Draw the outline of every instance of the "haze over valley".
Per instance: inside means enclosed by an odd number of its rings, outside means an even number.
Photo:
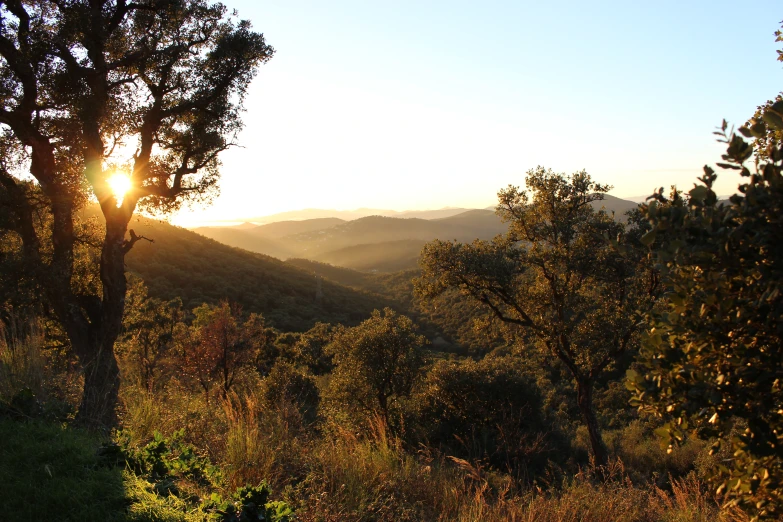
[[[506,232],[508,228],[492,209],[444,208],[446,209],[398,212],[372,209],[361,209],[354,211],[334,211],[318,209],[309,209],[259,217],[250,222],[227,226],[195,227],[192,231],[227,245],[281,259],[301,258],[362,271],[392,272],[416,268],[419,254],[426,243],[435,239],[471,242],[476,239],[488,240]],[[625,220],[626,212],[637,207],[639,203],[605,195],[603,199],[592,203],[593,207],[615,215],[616,219]]]

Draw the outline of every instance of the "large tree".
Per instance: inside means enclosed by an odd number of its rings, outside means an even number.
[[[420,296],[429,299],[452,289],[482,304],[509,327],[521,344],[540,349],[561,361],[571,374],[576,390],[578,407],[589,435],[593,457],[597,465],[606,464],[608,457],[593,406],[593,393],[596,382],[600,382],[633,346],[641,324],[641,312],[652,305],[657,294],[656,281],[636,240],[638,234],[626,232],[625,226],[606,213],[595,209],[591,203],[601,200],[609,187],[595,183],[585,171],[568,176],[539,167],[526,173],[526,191],[513,186],[500,191],[497,212],[509,225],[508,233],[491,241],[476,241],[471,244],[437,241],[427,244],[421,256],[423,275],[415,285]]]
[[[737,170],[746,180],[728,201],[719,201],[713,187],[718,175],[708,166],[699,182],[686,196],[676,191],[668,198],[658,191],[645,210],[653,226],[650,236],[655,236],[655,250],[666,291],[665,307],[650,317],[651,328],[643,341],[642,360],[645,375],[629,371],[629,387],[638,391],[633,402],[669,420],[659,432],[673,446],[693,436],[716,443],[714,449],[725,448],[727,456],[714,470],[719,492],[726,493],[729,503],[740,504],[759,518],[779,520],[783,513],[783,241],[783,150],[779,137],[783,131],[783,100],[762,109],[769,127],[743,127],[739,131],[747,137],[755,136],[765,148],[759,156],[764,158],[755,173],[747,165],[755,149],[739,135],[727,131],[725,121],[720,134],[728,146],[721,167]]]
[[[274,53],[261,34],[252,31],[249,23],[227,15],[226,7],[203,0],[0,0],[0,125],[4,161],[0,165],[0,200],[4,217],[0,222],[20,236],[26,263],[40,282],[40,289],[67,334],[84,370],[84,390],[78,417],[89,425],[112,425],[119,381],[113,346],[120,331],[127,287],[124,258],[140,237],[127,227],[138,206],[171,211],[184,201],[210,197],[218,179],[218,154],[230,146],[241,125],[240,115],[246,90],[259,65]],[[91,199],[97,199],[106,228],[100,245],[98,292],[90,291],[76,281],[75,250],[79,244],[76,212]],[[129,189],[124,194],[112,189],[111,180],[117,169],[127,171]],[[38,220],[36,209],[46,207],[48,219]]]

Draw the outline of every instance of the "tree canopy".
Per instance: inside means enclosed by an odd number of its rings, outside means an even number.
[[[491,241],[476,241],[471,244],[436,241],[424,247],[421,263],[423,273],[416,286],[420,297],[431,299],[453,289],[490,309],[496,317],[511,327],[512,333],[523,343],[529,342],[557,358],[569,369],[577,389],[578,405],[590,435],[592,451],[598,464],[605,464],[608,458],[592,405],[593,385],[630,349],[640,328],[641,311],[651,306],[656,295],[656,281],[633,239],[635,234],[625,234],[625,226],[604,212],[595,210],[589,203],[600,200],[609,187],[596,183],[584,170],[569,176],[539,167],[526,173],[526,191],[513,186],[500,191],[497,212],[509,225],[508,233]]]
[[[201,0],[148,0],[140,3],[123,0],[80,0],[69,2],[26,2],[16,0],[0,2],[0,143],[3,159],[0,163],[0,196],[5,216],[0,223],[20,236],[26,265],[33,272],[85,369],[85,387],[79,418],[90,424],[112,424],[119,380],[113,345],[120,331],[127,285],[124,275],[124,257],[142,237],[127,229],[131,217],[138,206],[166,211],[187,201],[206,200],[214,194],[219,176],[219,153],[230,147],[242,124],[240,117],[247,88],[258,67],[274,53],[261,34],[252,31],[249,23],[228,15],[225,6]],[[105,236],[95,246],[101,250],[96,262],[100,284],[89,292],[77,284],[76,250],[82,239],[74,213],[93,197],[98,200],[105,223]],[[113,178],[124,171],[126,191],[113,190]]]
[[[719,132],[728,149],[720,166],[740,172],[747,180],[727,202],[719,201],[713,187],[718,175],[708,166],[698,184],[685,195],[675,191],[667,198],[660,190],[644,209],[653,226],[645,241],[653,244],[666,293],[665,306],[652,316],[642,352],[645,374],[629,372],[629,387],[637,391],[634,403],[671,420],[659,431],[671,445],[681,443],[690,434],[715,443],[715,451],[729,445],[731,457],[716,469],[720,491],[761,517],[778,519],[783,508],[783,295],[783,174],[783,154],[777,134],[783,131],[783,101],[766,108],[775,118],[765,117],[770,129],[741,127],[740,133],[749,137],[757,135],[764,146],[763,162],[755,173],[746,166],[755,149],[739,135],[727,130],[726,122]]]

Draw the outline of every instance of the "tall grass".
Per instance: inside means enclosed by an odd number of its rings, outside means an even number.
[[[425,446],[409,447],[400,437],[390,432],[380,417],[371,418],[362,430],[351,430],[328,416],[315,426],[304,422],[298,406],[283,400],[272,402],[262,394],[233,393],[221,402],[207,405],[199,394],[188,393],[174,383],[160,395],[123,393],[128,410],[123,418],[127,426],[143,434],[154,427],[172,429],[185,426],[189,440],[207,453],[223,472],[225,490],[265,480],[296,509],[301,522],[418,521],[495,522],[599,522],[610,521],[647,522],[745,522],[749,520],[739,511],[720,511],[719,502],[691,468],[696,446],[667,458],[639,425],[633,425],[619,432],[612,444],[617,455],[628,456],[633,463],[627,468],[618,458],[603,474],[590,469],[570,476],[559,471],[531,487],[502,472],[489,468],[485,461],[460,459]],[[658,476],[639,472],[646,468],[658,470]]]
[[[44,343],[44,332],[38,320],[23,320],[13,316],[8,323],[0,322],[0,401],[10,402],[14,396],[23,390],[28,389],[38,397],[43,393],[45,377],[45,361],[41,350]]]

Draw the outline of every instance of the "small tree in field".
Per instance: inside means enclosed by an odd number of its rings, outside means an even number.
[[[238,307],[234,307],[223,301],[217,308],[205,304],[193,311],[196,315],[191,336],[191,344],[184,351],[183,369],[198,381],[204,392],[208,403],[211,388],[214,383],[219,385],[221,393],[226,396],[235,382],[237,377],[242,369],[251,365],[254,359],[256,326],[259,322],[255,315],[251,316],[245,324],[239,323],[240,311]]]
[[[560,360],[572,375],[577,394],[577,403],[589,435],[593,458],[598,465],[606,464],[608,457],[593,406],[594,383],[606,376],[625,353],[634,348],[644,312],[650,308],[656,296],[656,281],[646,262],[645,254],[635,245],[635,234],[626,234],[624,225],[592,207],[591,202],[600,201],[609,187],[595,183],[585,171],[566,176],[539,167],[526,173],[527,192],[512,186],[500,191],[497,212],[509,225],[508,233],[490,242],[478,240],[471,244],[437,241],[427,244],[421,257],[422,277],[415,283],[419,298],[432,299],[451,289],[484,305],[521,340],[533,338],[535,346]]]
[[[0,2],[0,201],[4,215],[0,225],[20,237],[24,263],[67,335],[84,371],[84,389],[77,419],[91,426],[113,425],[120,378],[113,346],[121,330],[126,294],[125,256],[141,238],[127,227],[138,206],[167,212],[184,202],[209,199],[219,179],[219,154],[230,146],[241,125],[240,115],[246,90],[259,65],[272,57],[273,49],[247,23],[228,16],[225,6],[202,0],[80,0],[47,2],[11,0]],[[76,213],[91,199],[97,200],[105,226],[99,254],[90,266],[98,273],[98,288],[79,284],[78,248],[82,243]],[[115,177],[118,169],[127,173],[127,177]]]
[[[182,303],[179,298],[167,302],[148,297],[146,288],[141,281],[136,281],[129,293],[124,322],[124,331],[119,340],[117,351],[131,366],[139,385],[147,391],[153,391],[163,363],[173,350],[176,327],[184,327]]]
[[[375,310],[370,318],[353,328],[346,328],[336,333],[332,342],[328,347],[328,353],[332,355],[335,366],[330,383],[329,394],[335,401],[361,414],[379,414],[389,426],[390,415],[401,399],[409,396],[423,364],[423,350],[427,342],[423,336],[416,334],[412,321],[408,317],[398,315],[387,307],[383,312]]]

